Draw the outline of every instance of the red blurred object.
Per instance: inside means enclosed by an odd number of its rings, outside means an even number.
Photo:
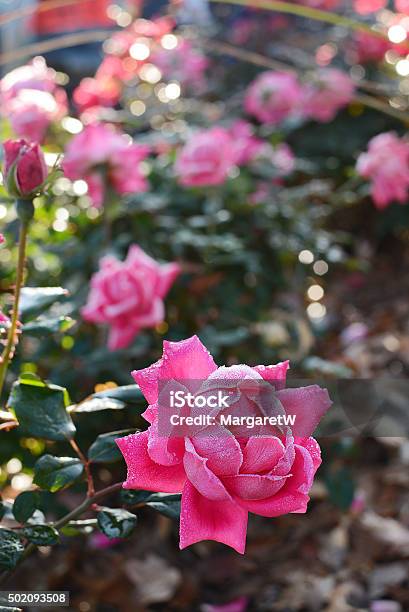
[[[107,15],[107,9],[111,0],[77,0],[77,2],[65,5],[58,6],[49,10],[40,10],[35,16],[33,25],[35,30],[39,35],[103,27],[112,26],[113,22]],[[44,7],[50,0],[41,0],[40,5]]]

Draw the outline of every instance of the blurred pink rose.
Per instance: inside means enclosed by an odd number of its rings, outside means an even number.
[[[201,612],[245,612],[248,607],[248,597],[242,596],[226,604],[217,605],[213,604],[203,604],[201,607]]]
[[[119,101],[121,94],[121,87],[117,79],[109,77],[101,77],[94,78],[83,78],[80,83],[73,93],[73,99],[80,113],[90,108],[99,107],[114,107]]]
[[[7,140],[3,144],[5,160],[3,170],[6,186],[10,194],[16,197],[26,198],[35,194],[43,184],[47,177],[47,169],[43,153],[41,149],[37,143],[29,143],[24,140]]]
[[[47,66],[44,58],[36,57],[31,63],[19,67],[6,74],[0,81],[0,93],[3,99],[11,99],[22,89],[26,89],[42,91],[50,93],[54,93],[55,89],[57,88],[55,71]]]
[[[214,128],[198,132],[192,135],[178,154],[175,165],[175,171],[181,185],[188,186],[206,186],[222,184],[227,178],[230,171],[236,162],[236,155],[233,142],[229,133],[225,128],[215,127]]]
[[[209,61],[203,53],[193,48],[192,44],[189,40],[179,38],[177,46],[170,50],[160,48],[152,55],[151,60],[161,71],[165,79],[178,81],[183,87],[198,88],[203,88],[205,84],[205,72],[209,65]]]
[[[409,0],[395,0],[395,10],[398,12],[405,14],[409,14]]]
[[[354,0],[354,10],[358,13],[363,15],[372,13],[382,9],[387,5],[387,0]]]
[[[238,365],[218,368],[210,354],[197,336],[178,342],[164,342],[163,357],[148,368],[131,373],[150,405],[143,416],[150,424],[147,431],[118,439],[117,443],[127,463],[128,474],[124,489],[143,489],[172,493],[182,493],[180,528],[180,549],[203,540],[214,540],[230,546],[240,553],[244,553],[249,511],[267,517],[273,517],[292,512],[305,512],[314,475],[321,461],[318,443],[310,436],[331,403],[327,391],[315,385],[298,389],[284,389],[288,361],[271,367]],[[288,431],[284,436],[277,430],[271,434],[243,436],[241,427],[236,437],[232,428],[211,424],[183,437],[161,435],[158,420],[169,396],[161,383],[165,382],[197,394],[232,390],[233,414],[243,414],[244,409],[257,413],[254,395],[247,396],[244,391],[245,383],[253,387],[267,381],[262,394],[264,410],[272,410],[278,406],[282,413],[295,415],[301,437],[296,438]]]
[[[359,63],[374,62],[383,61],[386,52],[391,46],[388,40],[370,34],[366,32],[356,32],[354,35],[354,39],[353,48],[357,55],[356,60]]]
[[[357,163],[357,171],[362,177],[370,179],[372,183],[371,193],[375,204],[378,208],[383,209],[394,200],[405,204],[408,200],[409,174],[409,144],[392,132],[388,132],[376,136],[369,141],[367,152],[360,154]]]
[[[238,120],[230,127],[229,132],[232,138],[232,145],[234,150],[235,162],[238,165],[244,165],[250,162],[261,153],[266,143],[262,140],[254,136],[254,128],[250,123],[243,120]]]
[[[277,170],[279,174],[284,175],[291,173],[295,167],[295,157],[293,152],[289,146],[285,143],[280,143],[273,148],[272,153],[271,159],[273,164]]]
[[[321,122],[326,122],[331,121],[339,110],[351,102],[353,98],[355,90],[355,86],[349,75],[335,68],[323,68],[316,72],[315,78],[312,82],[305,86],[301,112],[306,116]]]
[[[43,142],[48,126],[54,121],[61,119],[67,112],[67,100],[64,90],[58,88],[54,95],[46,91],[42,91],[33,89],[20,89],[13,98],[8,101],[5,108],[13,130],[17,136],[32,141]]]
[[[295,113],[299,104],[302,94],[302,89],[296,77],[292,74],[283,72],[268,71],[259,75],[252,83],[247,90],[244,102],[244,106],[247,113],[256,117],[260,122],[264,123],[277,124]]]
[[[108,125],[100,124],[87,125],[82,132],[74,137],[69,143],[66,150],[62,166],[66,176],[73,180],[82,179],[87,182],[89,195],[94,205],[100,207],[103,203],[107,185],[120,194],[126,194],[146,191],[148,187],[147,182],[141,171],[140,162],[148,155],[149,149],[146,145],[132,144],[126,135],[116,131]]]
[[[91,278],[91,288],[87,303],[82,310],[82,314],[85,320],[96,323],[107,323],[110,327],[108,346],[109,350],[118,350],[128,346],[141,329],[152,327],[164,321],[165,314],[163,300],[180,272],[180,267],[177,263],[159,264],[149,256],[137,245],[132,245],[129,250],[128,255],[125,261],[121,261],[112,256],[107,256],[101,260],[99,271]]]

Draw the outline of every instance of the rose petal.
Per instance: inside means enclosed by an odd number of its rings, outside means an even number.
[[[317,384],[305,387],[284,389],[277,392],[277,396],[284,408],[287,415],[296,415],[295,424],[292,428],[294,436],[303,437],[309,437],[314,431],[323,415],[327,412],[332,403],[329,397],[327,390],[320,388]]]
[[[247,526],[247,512],[232,501],[228,500],[222,501],[213,501],[202,496],[190,482],[186,482],[182,494],[182,499],[180,523],[180,548],[183,549],[192,544],[205,540],[214,540],[231,547],[241,554],[245,552],[245,546]]]
[[[239,473],[260,473],[272,470],[283,456],[285,451],[285,447],[278,437],[271,436],[253,437],[248,440],[243,452],[243,462]]]
[[[179,342],[171,342],[165,341],[162,358],[147,368],[133,371],[132,374],[136,382],[140,387],[145,397],[150,404],[155,403],[158,398],[158,381],[175,379],[180,381],[191,380],[200,383],[200,379],[206,379],[216,368],[214,361],[207,349],[201,342],[197,336],[192,337]]]
[[[287,372],[289,368],[289,360],[273,365],[266,366],[262,365],[255,366],[253,369],[262,376],[263,379],[269,382],[274,385],[277,390],[284,388],[286,379]]]
[[[151,459],[148,453],[148,432],[146,431],[141,433],[128,436],[115,440],[122,453],[127,464],[128,471],[127,480],[123,483],[123,488],[128,489],[143,489],[168,493],[179,493],[182,491],[186,478],[185,472],[182,464],[178,464],[173,466],[163,466],[156,463]]]
[[[185,438],[185,451],[183,462],[187,478],[198,491],[206,498],[216,501],[230,499],[230,497],[221,481],[207,466],[207,459],[203,458],[199,456],[189,438]]]

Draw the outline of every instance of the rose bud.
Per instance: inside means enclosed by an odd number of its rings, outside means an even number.
[[[3,171],[5,184],[10,195],[20,199],[30,199],[40,191],[47,177],[47,169],[43,153],[40,147],[37,143],[29,143],[24,140],[9,140],[3,143],[5,159]]]

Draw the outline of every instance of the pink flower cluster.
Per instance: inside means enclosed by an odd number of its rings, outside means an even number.
[[[85,320],[96,323],[107,323],[110,327],[108,346],[109,350],[116,350],[127,347],[142,328],[152,327],[164,321],[164,305],[163,300],[180,271],[179,265],[175,263],[160,265],[143,251],[138,245],[132,245],[125,261],[121,261],[112,256],[107,256],[101,260],[99,271],[91,278],[91,289],[87,303],[82,310],[82,314]]]
[[[129,137],[124,134],[114,130],[111,126],[102,124],[93,124],[85,127],[82,132],[72,138],[66,149],[62,166],[66,177],[73,180],[82,179],[87,182],[89,195],[94,205],[99,207],[103,204],[107,188],[112,189],[120,194],[126,194],[146,191],[149,187],[141,169],[141,163],[149,153],[149,147],[132,143]]]
[[[321,122],[326,122],[332,120],[338,111],[345,106],[352,100],[355,89],[353,82],[347,74],[335,68],[322,68],[316,74],[314,80],[305,86],[301,84],[296,76],[290,73],[270,71],[265,72],[258,76],[249,87],[245,96],[244,107],[247,113],[254,116],[262,123],[276,125],[287,119],[295,117],[311,118]]]
[[[270,161],[280,175],[288,174],[294,168],[294,157],[289,147],[284,144],[274,147],[254,135],[254,130],[251,124],[242,120],[238,120],[228,129],[221,127],[216,127],[193,134],[179,153],[175,165],[175,171],[181,185],[193,187],[219,185],[225,182],[234,167],[246,165],[258,158],[262,158]]]
[[[173,493],[182,493],[180,528],[180,545],[182,549],[201,540],[215,540],[229,546],[244,554],[249,511],[269,518],[292,512],[302,513],[306,510],[314,475],[321,462],[319,444],[310,436],[331,404],[327,391],[315,385],[297,389],[284,389],[288,362],[272,366],[255,366],[238,365],[218,368],[207,350],[197,337],[193,337],[180,342],[164,342],[163,357],[150,367],[131,373],[150,405],[143,415],[150,425],[147,431],[118,439],[117,443],[127,463],[128,474],[124,489],[143,489]],[[271,384],[269,406],[279,403],[286,414],[296,415],[302,437],[294,437],[290,431],[245,437],[231,429],[218,424],[206,426],[195,433],[181,437],[160,435],[158,422],[162,399],[163,381],[186,386],[193,393],[199,393],[201,389],[214,392],[235,388],[234,411],[253,410],[254,402],[250,401],[241,390],[245,382],[258,383],[264,380]]]
[[[382,210],[394,201],[404,203],[408,202],[409,174],[409,143],[391,132],[378,135],[370,140],[367,151],[359,156],[357,163],[357,171],[362,177],[370,179],[372,183],[371,192],[375,205]]]
[[[161,71],[164,77],[169,80],[176,80],[184,87],[194,88],[196,91],[203,88],[206,82],[205,77],[205,72],[209,64],[209,60],[199,51],[194,49],[191,42],[185,39],[178,39],[178,44],[174,48],[169,50],[160,48],[152,54],[151,60]]]
[[[56,84],[54,70],[50,69],[42,58],[35,58],[32,63],[17,68],[4,76],[0,83],[0,99],[3,112],[10,122],[13,130],[17,136],[31,141],[42,142],[51,123],[60,119],[67,113],[67,99],[65,91]]]

